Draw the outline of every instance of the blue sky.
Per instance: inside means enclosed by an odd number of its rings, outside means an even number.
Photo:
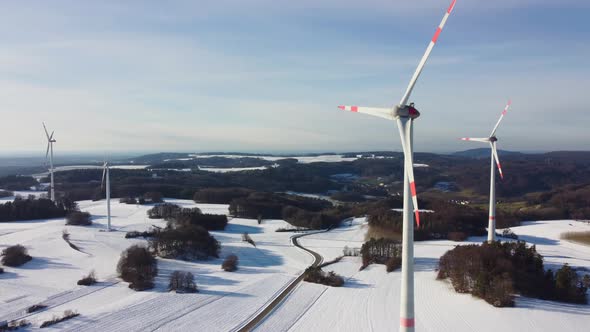
[[[258,151],[262,152],[400,150],[399,137],[393,122],[337,110],[336,105],[391,106],[399,100],[450,0],[290,1],[276,0],[224,1],[97,1],[35,1],[1,2],[2,13],[9,13],[0,23],[0,113],[0,153],[45,150],[41,121],[56,131],[56,151]],[[416,151],[444,152],[479,147],[456,139],[463,136],[484,136],[488,134],[509,97],[514,105],[498,132],[499,147],[511,150],[585,150],[589,141],[590,34],[590,2],[583,0],[459,0],[411,97],[423,115],[416,124]]]

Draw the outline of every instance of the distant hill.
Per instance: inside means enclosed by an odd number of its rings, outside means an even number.
[[[490,156],[490,148],[478,148],[474,149],[471,149],[463,151],[456,152],[451,155],[469,158],[476,158],[474,159],[486,158]],[[503,150],[498,150],[498,154],[501,156],[516,156],[523,155],[523,153]]]

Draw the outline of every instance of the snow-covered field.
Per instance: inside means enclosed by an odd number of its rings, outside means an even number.
[[[159,259],[155,290],[140,292],[132,291],[116,277],[116,264],[122,251],[134,243],[146,243],[141,239],[124,239],[125,232],[131,230],[146,230],[151,224],[162,226],[164,221],[147,219],[146,212],[151,206],[127,205],[112,200],[114,232],[105,232],[106,214],[105,201],[83,201],[79,203],[81,210],[90,212],[94,218],[92,227],[65,226],[64,219],[0,223],[0,249],[13,244],[24,244],[35,259],[19,268],[5,268],[5,273],[0,275],[0,321],[24,317],[33,323],[32,329],[37,329],[41,322],[68,309],[77,310],[81,316],[54,326],[47,330],[89,331],[230,331],[239,329],[269,303],[312,262],[312,256],[290,244],[291,233],[275,232],[277,228],[286,226],[285,221],[271,220],[258,225],[256,220],[232,219],[225,231],[212,232],[222,245],[222,258],[195,262]],[[256,331],[395,331],[398,327],[400,272],[386,273],[383,265],[373,265],[360,272],[360,257],[346,257],[341,261],[326,268],[345,276],[345,287],[335,288],[303,282],[263,321],[256,327]],[[447,281],[437,281],[435,270],[439,257],[459,243],[447,241],[429,241],[416,243],[416,324],[419,331],[586,331],[590,325],[590,306],[572,305],[518,297],[515,308],[496,308],[469,295],[455,293]],[[529,222],[512,230],[524,240],[536,244],[539,252],[544,255],[547,267],[553,268],[566,262],[573,266],[590,270],[590,247],[558,239],[563,232],[590,230],[590,225],[578,222],[564,220],[560,221]],[[358,248],[363,244],[367,226],[363,217],[344,222],[342,227],[327,232],[310,235],[299,239],[300,244],[322,254],[325,262],[341,255],[343,247]],[[191,271],[195,276],[200,292],[195,294],[175,294],[166,292],[168,276],[174,270]],[[228,214],[227,205],[196,204],[191,201],[170,199],[166,200],[186,207],[199,206],[205,213]],[[230,252],[240,257],[240,269],[232,274],[220,269],[221,260]],[[101,283],[88,287],[76,286],[76,281],[91,270],[95,270]],[[83,252],[75,251],[61,238],[63,229],[68,229],[71,239]],[[23,313],[26,308],[37,303],[47,304],[49,309],[31,314]],[[248,232],[257,244],[256,248],[240,240],[242,232]],[[471,238],[472,243],[479,243],[484,238]]]
[[[282,289],[298,276],[313,260],[309,254],[291,245],[290,233],[274,232],[277,228],[286,226],[285,221],[271,220],[258,225],[256,220],[232,219],[225,231],[211,232],[222,244],[221,258],[207,261],[190,262],[162,259],[158,259],[158,272],[155,290],[140,292],[132,291],[116,277],[116,267],[121,251],[136,243],[146,243],[141,239],[124,239],[125,231],[146,229],[153,224],[162,226],[164,221],[147,219],[146,212],[151,206],[125,205],[112,200],[112,224],[118,231],[105,232],[106,216],[106,205],[104,201],[83,201],[79,203],[81,210],[92,213],[94,225],[90,227],[65,226],[64,219],[0,223],[0,249],[13,244],[21,244],[27,247],[33,260],[18,268],[5,267],[5,273],[0,275],[0,321],[26,317],[36,328],[43,321],[68,309],[77,310],[82,316],[55,326],[55,328],[76,331],[149,331],[158,329],[162,331],[190,330],[227,331],[239,326],[253,316]],[[192,271],[200,291],[196,294],[173,294],[166,291],[168,276],[174,270]],[[227,214],[227,205],[198,204],[183,200],[166,200],[186,207],[197,206],[206,213]],[[240,260],[239,270],[233,273],[223,272],[220,267],[223,258],[230,253],[236,253]],[[102,283],[88,287],[76,286],[76,281],[93,269]],[[48,305],[50,309],[31,315],[24,315],[24,309],[38,302]],[[63,229],[68,229],[72,241],[82,252],[71,249],[62,238]],[[256,248],[240,240],[242,232],[248,232],[256,243]]]
[[[435,271],[439,257],[458,243],[448,241],[417,242],[415,250],[416,281],[416,330],[423,331],[588,331],[590,324],[590,306],[566,304],[519,297],[514,308],[496,308],[483,301],[468,295],[456,293],[447,281],[437,281]],[[400,279],[399,271],[386,274],[384,265],[373,265],[360,272],[360,257],[345,257],[342,261],[325,268],[337,272],[346,278],[345,287],[333,288],[304,282],[265,320],[257,327],[256,331],[394,331],[398,330]],[[566,262],[575,267],[590,269],[590,247],[560,240],[560,234],[567,231],[590,230],[590,225],[567,220],[555,221],[531,222],[512,229],[523,240],[537,245],[537,249],[545,258],[546,266],[551,269]],[[355,219],[350,226],[324,233],[307,236],[298,240],[302,245],[320,253],[328,260],[342,254],[342,248],[346,245],[352,248],[362,246],[366,227],[362,219]],[[471,238],[472,243],[480,243],[485,238]]]

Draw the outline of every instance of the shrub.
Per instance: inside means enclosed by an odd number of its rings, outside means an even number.
[[[32,257],[28,255],[28,251],[24,246],[20,245],[14,245],[4,249],[2,252],[2,264],[8,266],[12,267],[16,267],[20,266],[24,264],[32,259]]]
[[[27,313],[31,313],[39,311],[44,309],[47,308],[47,305],[40,304],[36,304],[29,307],[27,307],[26,311]]]
[[[465,241],[468,237],[468,235],[464,232],[450,232],[448,233],[447,234],[447,239],[452,241],[459,242]]]
[[[120,198],[119,202],[125,204],[138,204],[138,202],[136,198],[132,197],[122,197],[124,198]]]
[[[159,192],[151,191],[153,192],[148,192],[143,195],[143,197],[145,201],[145,203],[162,203],[164,202],[162,194]]]
[[[154,230],[151,230],[142,232],[136,231],[130,231],[125,234],[125,238],[129,239],[130,238],[136,238],[140,237],[147,238],[154,236],[156,231]]]
[[[174,291],[177,293],[192,293],[197,292],[197,286],[194,280],[194,275],[190,272],[179,271],[175,271],[170,275],[169,286],[169,291]]]
[[[401,267],[402,259],[399,257],[390,257],[385,263],[387,272],[391,272]]]
[[[343,256],[350,256],[355,257],[360,256],[360,249],[358,248],[351,248],[347,246],[346,245],[343,249]]]
[[[1,266],[0,269],[0,274],[4,273],[4,270]]]
[[[503,230],[501,236],[505,238],[508,238],[517,240],[518,238],[518,236],[509,228],[507,228]]]
[[[221,268],[225,271],[229,272],[233,272],[237,270],[239,260],[237,256],[233,254],[229,254],[223,262]]]
[[[76,311],[68,310],[64,311],[64,312],[62,317],[54,316],[51,320],[45,321],[40,325],[40,328],[44,328],[58,323],[67,320],[71,319],[80,315]]]
[[[78,279],[77,285],[89,286],[94,284],[97,283],[95,272],[93,269],[88,275],[79,280]]]
[[[157,273],[157,262],[153,255],[144,247],[137,245],[133,245],[123,252],[117,266],[117,272],[122,279],[130,283],[129,288],[139,291],[154,288],[153,280]]]
[[[179,258],[188,260],[195,259],[206,259],[210,256],[214,257],[218,257],[220,246],[219,242],[203,227],[191,225],[182,225],[175,227],[168,225],[165,229],[155,232],[153,237],[149,241],[149,245],[158,256],[166,258]]]
[[[16,321],[16,320],[8,322],[7,321],[1,322],[0,323],[0,331],[15,331],[29,326],[32,324],[28,321],[23,319],[22,320]]]
[[[242,241],[250,243],[252,246],[256,247],[256,245],[254,241],[247,232],[244,232],[242,235]]]
[[[308,267],[304,273],[304,281],[321,284],[334,287],[341,287],[344,283],[344,279],[332,271],[328,272],[329,273],[324,272],[321,268],[317,267]]]
[[[90,213],[86,212],[76,211],[74,211],[67,214],[66,219],[66,224],[68,225],[83,226],[87,226],[92,224],[92,222],[90,219]]]
[[[587,299],[586,294],[588,287],[579,277],[577,273],[568,264],[564,264],[555,274],[555,299],[559,301],[583,304],[587,304]]]

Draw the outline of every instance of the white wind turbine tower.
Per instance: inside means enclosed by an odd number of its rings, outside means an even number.
[[[105,161],[103,167],[103,175],[101,185],[102,189],[103,187],[104,189],[106,184],[106,193],[107,213],[107,231],[111,231],[111,217],[110,196],[110,174],[109,169],[110,171],[109,165],[107,161]]]
[[[414,304],[414,266],[413,239],[414,223],[412,211],[412,206],[418,228],[420,223],[413,169],[413,122],[420,114],[414,107],[413,103],[407,104],[411,93],[447,20],[455,5],[456,0],[453,0],[446,12],[409,83],[407,89],[398,105],[391,108],[376,108],[353,106],[339,106],[340,109],[367,114],[396,121],[399,130],[404,156],[404,190],[403,213],[402,258],[402,269],[400,305],[400,331],[414,331],[415,327]]]
[[[495,135],[499,125],[511,105],[511,101],[508,101],[500,117],[488,138],[461,138],[462,140],[489,143],[491,149],[490,178],[490,193],[489,210],[488,233],[488,242],[495,241],[496,221],[496,209],[495,186],[495,169],[494,160],[497,165],[500,176],[503,180],[503,174],[497,151],[496,145],[497,139]]]
[[[46,134],[47,140],[46,160],[49,156],[50,168],[49,170],[50,174],[50,196],[51,200],[55,202],[54,176],[53,155],[53,144],[57,141],[53,138],[54,132],[53,130],[50,136],[49,134],[43,121],[43,127]]]

